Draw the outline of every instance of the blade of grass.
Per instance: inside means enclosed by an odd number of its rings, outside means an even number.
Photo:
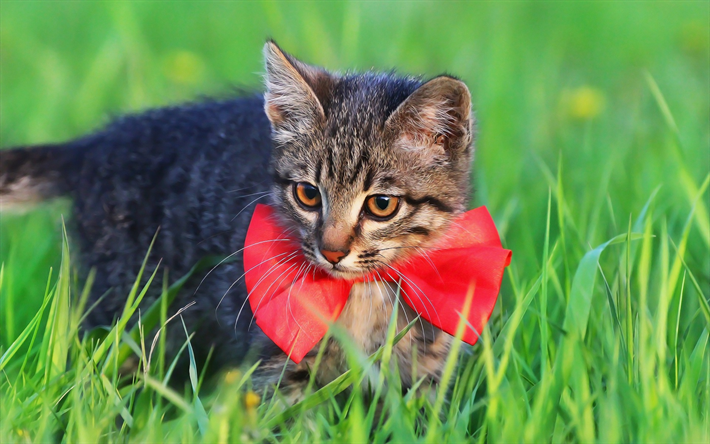
[[[325,401],[334,397],[349,387],[357,384],[356,383],[362,376],[357,374],[352,368],[335,379],[331,382],[298,403],[286,409],[282,412],[275,416],[266,420],[266,427],[273,427],[291,418],[296,412],[308,410]],[[418,318],[413,320],[394,337],[393,344],[398,343],[416,323],[419,319]],[[384,349],[383,345],[374,353],[368,357],[368,362],[373,363],[381,359]]]
[[[546,439],[552,431],[553,420],[558,416],[554,414],[561,399],[562,392],[567,386],[573,365],[577,360],[575,356],[579,351],[578,347],[585,335],[590,311],[596,274],[600,255],[608,246],[626,241],[627,234],[622,234],[611,239],[585,254],[577,268],[572,284],[572,289],[566,310],[563,327],[566,333],[562,338],[553,368],[553,376],[550,382],[544,385],[541,389],[547,395],[536,397],[533,409],[533,422],[529,423],[525,435],[527,440],[535,440]]]
[[[189,377],[193,393],[193,410],[198,426],[201,435],[204,436],[207,430],[208,420],[207,414],[199,397],[197,367],[192,347],[190,341],[190,337],[182,315],[180,318],[187,340],[187,346],[189,358]]]
[[[31,351],[37,334],[39,331],[43,315],[46,308],[52,300],[53,292],[47,289],[42,304],[29,323],[3,354],[0,358],[0,373],[8,365],[12,358],[20,349],[29,336],[32,335],[32,338],[29,349]],[[28,352],[23,363],[20,373],[21,375],[30,353]],[[47,285],[49,288],[49,282],[51,279],[51,269],[50,271]]]

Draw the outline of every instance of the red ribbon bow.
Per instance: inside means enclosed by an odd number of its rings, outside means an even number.
[[[256,322],[268,337],[297,363],[316,345],[325,334],[331,322],[337,319],[344,307],[354,281],[336,278],[319,268],[309,264],[302,254],[299,242],[285,234],[286,230],[277,224],[272,207],[259,204],[255,210],[247,233],[244,252],[245,281],[249,295],[249,300]],[[511,251],[502,248],[497,230],[490,215],[484,206],[465,213],[456,219],[447,233],[426,255],[418,256],[377,271],[384,279],[400,283],[402,299],[417,313],[433,325],[454,336],[467,298],[474,288],[466,320],[471,325],[465,329],[462,339],[469,344],[474,344],[493,310],[500,288],[504,268],[510,263]]]

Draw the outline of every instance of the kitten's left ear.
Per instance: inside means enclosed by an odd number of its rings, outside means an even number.
[[[306,64],[285,53],[272,41],[268,41],[263,49],[266,67],[266,78],[265,111],[276,133],[277,137],[309,130],[322,124],[325,120],[325,114],[335,77],[323,69]]]
[[[423,156],[432,158],[444,155],[456,155],[468,150],[471,144],[473,127],[470,92],[462,81],[448,76],[439,76],[423,84],[408,97],[392,114],[385,123],[385,127],[394,133],[398,143],[403,149],[421,152]]]

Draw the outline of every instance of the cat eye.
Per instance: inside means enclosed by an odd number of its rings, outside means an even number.
[[[394,196],[378,195],[368,197],[365,207],[368,213],[377,219],[382,220],[386,220],[394,216],[399,207],[399,198]]]
[[[321,196],[317,187],[309,183],[304,182],[294,183],[294,196],[297,201],[304,209],[312,211],[320,207],[321,201]]]

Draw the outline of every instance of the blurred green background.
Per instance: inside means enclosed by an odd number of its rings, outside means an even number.
[[[97,128],[117,114],[213,95],[223,96],[238,88],[260,88],[262,72],[261,47],[268,36],[303,60],[335,70],[396,69],[404,73],[435,75],[446,71],[462,78],[472,90],[479,131],[475,169],[476,203],[489,205],[522,273],[538,269],[548,191],[561,161],[566,203],[575,220],[576,244],[566,247],[580,252],[625,229],[629,216],[636,215],[657,186],[663,185],[655,202],[667,216],[670,232],[679,230],[691,206],[689,197],[710,170],[709,137],[709,4],[705,2],[572,2],[498,3],[450,2],[3,2],[0,17],[0,145],[4,147],[68,139]],[[19,325],[31,316],[43,292],[49,265],[57,263],[59,244],[59,213],[67,213],[68,206],[55,205],[22,215],[3,213],[0,225],[0,259],[8,269],[3,297],[17,298]],[[656,80],[675,119],[681,143],[677,145],[649,89],[646,74]],[[689,260],[708,282],[710,265],[703,243],[692,242]],[[7,345],[19,328],[5,326],[0,343]]]
[[[578,373],[592,378],[593,397],[604,407],[593,412],[598,429],[585,429],[570,403],[561,402],[563,430],[579,430],[578,439],[595,436],[602,441],[614,434],[632,441],[697,439],[709,422],[703,406],[710,403],[710,379],[681,381],[684,388],[677,393],[679,374],[691,367],[710,374],[710,357],[694,353],[710,320],[702,317],[702,300],[710,291],[710,223],[706,182],[710,168],[710,2],[141,2],[1,2],[0,18],[0,147],[65,140],[97,128],[116,115],[211,95],[225,96],[239,89],[261,89],[263,41],[269,36],[300,59],[338,71],[395,68],[402,73],[432,76],[444,72],[460,77],[471,87],[478,124],[474,205],[487,205],[498,224],[505,246],[515,251],[491,325],[495,333],[540,275],[544,281],[514,338],[511,363],[502,390],[507,410],[488,411],[492,439],[520,431],[516,420],[530,410],[536,391],[553,377],[547,370],[557,347],[574,273],[586,251],[627,230],[650,201],[646,228],[654,237],[629,269],[624,245],[602,255],[601,270],[608,281],[596,279],[586,342],[578,344],[588,360]],[[0,353],[12,342],[40,306],[50,267],[59,265],[61,215],[71,218],[67,202],[55,202],[22,213],[0,211],[0,263],[5,264],[0,294]],[[629,354],[627,367],[613,365],[624,346],[623,328],[632,347],[636,340],[640,351]],[[550,249],[555,251],[548,267],[543,267],[549,198]],[[635,383],[635,372],[665,376]],[[497,415],[517,427],[495,429]],[[592,403],[576,393],[580,413]],[[619,395],[607,389],[607,380],[619,381]],[[680,276],[695,278],[697,285],[679,284]]]

